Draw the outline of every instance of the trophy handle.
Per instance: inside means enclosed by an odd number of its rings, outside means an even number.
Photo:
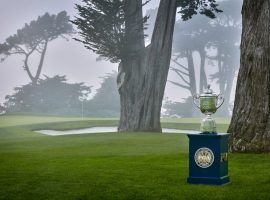
[[[200,107],[198,103],[198,102],[200,98],[199,94],[194,94],[193,97],[193,101],[196,106],[196,107],[200,109]]]
[[[219,94],[218,96],[217,94],[217,106],[216,104],[217,109],[220,108],[223,103],[224,103],[225,99],[222,95],[223,94]]]

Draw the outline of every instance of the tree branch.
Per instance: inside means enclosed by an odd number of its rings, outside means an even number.
[[[30,51],[26,53],[28,57],[34,52],[39,44],[40,43],[36,44],[33,48],[32,47]]]
[[[30,55],[29,53],[28,56],[27,54],[24,61],[24,65],[23,68],[27,73],[32,82],[34,81],[34,78],[31,72],[30,71],[28,63],[28,59]]]
[[[21,47],[17,45],[16,45],[13,47],[17,50],[16,51],[9,54],[22,54],[26,55],[27,54],[25,50]]]
[[[170,67],[170,69],[174,71],[178,71],[178,72],[183,74],[189,76],[189,73],[187,73],[174,67]]]
[[[219,58],[216,56],[212,56],[206,55],[206,58],[210,60],[217,60]]]
[[[175,85],[185,89],[190,90],[190,87],[188,86],[186,86],[176,82],[168,80],[168,82],[169,82]]]
[[[186,84],[190,86],[190,82],[187,81],[180,72],[176,71],[174,71]]]
[[[188,72],[188,68],[181,64],[175,59],[171,58],[172,61],[183,69],[187,70]]]

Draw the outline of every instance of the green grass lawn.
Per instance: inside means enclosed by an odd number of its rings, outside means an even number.
[[[117,119],[104,120],[94,119],[82,121],[75,121],[70,118],[57,118],[43,117],[44,119],[29,116],[23,120],[23,116],[0,117],[0,199],[10,199],[41,200],[46,199],[53,200],[114,199],[118,200],[123,199],[211,199],[270,199],[270,154],[229,154],[229,172],[232,183],[226,186],[189,185],[185,182],[188,175],[188,141],[186,136],[181,134],[137,133],[114,133],[59,136],[54,137],[42,135],[31,131],[37,129],[56,129],[61,130],[94,126],[113,126],[117,124]],[[199,124],[194,120],[183,119],[167,120],[163,119],[163,127],[190,129],[199,129]],[[220,131],[225,131],[228,125],[224,122],[218,125]]]
[[[79,117],[64,117],[46,116],[32,116],[14,115],[0,115],[0,127],[13,126],[23,125],[32,124],[46,123],[55,122],[60,122],[75,121],[94,120],[100,120],[98,121],[107,120],[117,120],[113,118],[84,118],[84,120],[83,120]]]
[[[84,120],[83,120],[79,117],[65,117],[45,116],[35,116],[15,115],[0,115],[0,127],[11,126],[23,125],[32,124],[47,123],[54,122],[75,121],[96,120],[100,121],[115,120],[119,120],[116,118],[84,118]],[[201,119],[199,118],[161,118],[162,122],[167,123],[200,123]],[[230,118],[216,118],[216,122],[220,124],[227,124],[230,122]]]

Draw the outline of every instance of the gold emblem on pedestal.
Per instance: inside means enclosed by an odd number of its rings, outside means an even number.
[[[195,152],[194,158],[197,165],[202,168],[207,168],[211,166],[213,164],[214,160],[214,156],[213,152],[208,148],[204,147],[199,149]]]

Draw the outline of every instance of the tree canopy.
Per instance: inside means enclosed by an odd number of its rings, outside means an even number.
[[[131,24],[134,26],[133,31],[126,34],[126,21],[128,17],[132,17],[133,13],[128,13],[125,9],[125,0],[82,0],[83,4],[82,5],[76,4],[76,8],[78,11],[78,15],[73,22],[78,27],[81,38],[75,38],[75,40],[82,42],[86,48],[91,50],[99,55],[104,59],[114,62],[120,62],[125,57],[126,57],[129,51],[127,41],[127,37],[136,40],[136,35],[141,24]],[[199,13],[207,16],[211,18],[215,18],[215,12],[223,12],[217,8],[216,0],[179,0],[177,5],[181,8],[179,12],[181,15],[183,20],[187,20]],[[144,29],[146,29],[148,16],[144,16],[141,21],[144,25]],[[143,6],[149,2],[148,0],[141,5]]]
[[[125,34],[125,30],[124,23],[125,25],[124,10],[124,1],[120,0],[115,0],[111,1],[107,0],[83,0],[83,5],[76,4],[76,8],[80,17],[76,17],[76,18],[73,22],[78,28],[80,31],[79,33],[82,39],[75,38],[75,40],[82,42],[86,48],[91,50],[99,55],[103,58],[111,61],[112,62],[118,62],[122,58],[122,54],[124,54],[124,45],[123,43]]]
[[[178,0],[178,7],[180,7],[180,11],[179,12],[181,15],[183,20],[187,20],[193,18],[191,17],[199,13],[213,19],[214,18],[216,17],[215,13],[218,13],[223,11],[218,8],[218,3],[217,5],[216,0]]]

